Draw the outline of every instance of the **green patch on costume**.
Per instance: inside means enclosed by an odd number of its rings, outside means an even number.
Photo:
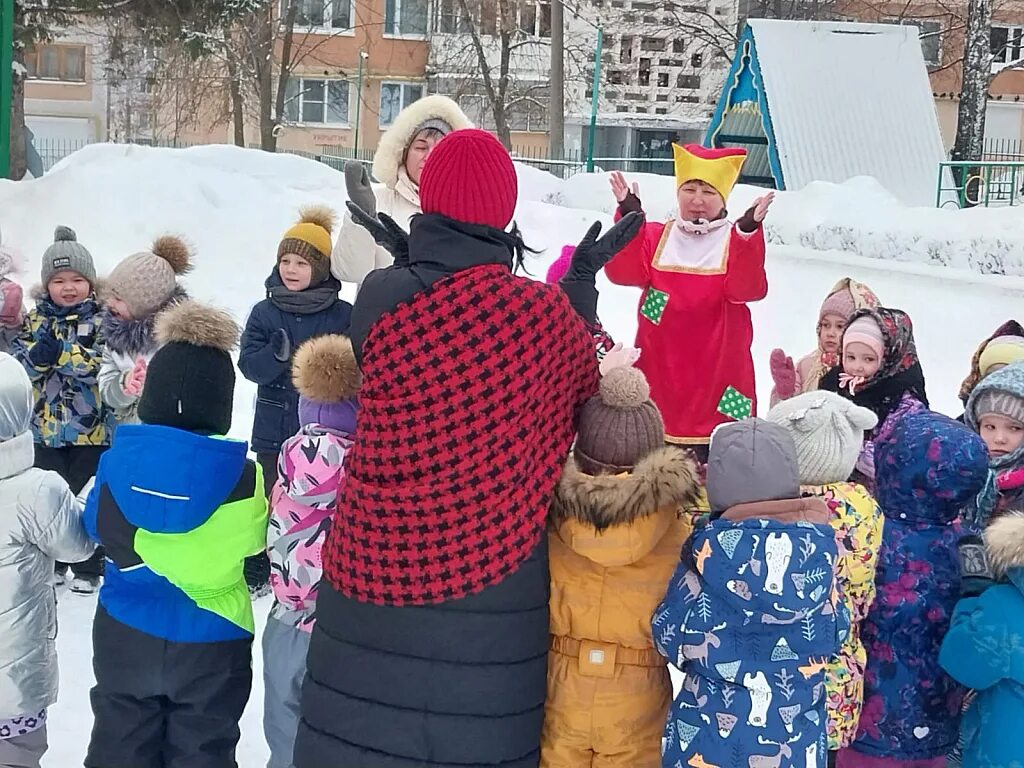
[[[649,286],[646,292],[644,298],[640,311],[643,316],[655,324],[660,324],[663,315],[669,300],[669,294]]]
[[[737,421],[749,418],[752,414],[753,403],[752,399],[745,396],[733,387],[729,386],[726,390],[718,406],[717,410],[724,415]]]

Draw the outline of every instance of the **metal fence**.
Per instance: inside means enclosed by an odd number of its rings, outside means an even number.
[[[981,160],[991,162],[1011,162],[1024,161],[1024,143],[1019,139],[987,139],[984,144],[984,153]]]
[[[1024,160],[995,162],[955,161],[940,163],[936,193],[936,207],[953,206],[963,208],[979,206],[986,207],[1021,205],[1024,201]]]

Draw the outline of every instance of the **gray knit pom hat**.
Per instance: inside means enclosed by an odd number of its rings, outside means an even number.
[[[56,273],[63,271],[72,271],[81,275],[94,287],[96,282],[96,272],[92,257],[89,251],[77,241],[76,233],[71,228],[64,226],[58,226],[55,231],[54,242],[45,252],[41,264],[41,281],[44,288]]]
[[[848,480],[854,469],[864,440],[864,433],[876,426],[878,419],[872,411],[854,404],[849,400],[830,391],[813,391],[781,402],[767,414],[766,420],[781,426],[791,434],[796,448],[801,484],[813,486],[824,485]]]
[[[643,373],[634,367],[619,367],[611,370],[603,376],[598,393],[584,404],[580,417],[578,438],[574,450],[576,464],[582,472],[592,475],[619,474],[631,471],[636,464],[651,453],[664,446],[665,434],[661,414],[650,398],[650,388]]]

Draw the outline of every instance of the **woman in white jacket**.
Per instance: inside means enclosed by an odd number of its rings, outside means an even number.
[[[56,473],[33,468],[34,448],[30,424],[34,402],[31,383],[23,367],[7,353],[0,353],[0,766],[37,768],[47,748],[46,709],[56,701],[58,689],[56,600],[51,581],[56,560],[75,563],[88,559],[96,547],[87,537],[81,518],[81,510],[66,482]]]
[[[431,95],[414,102],[403,110],[382,137],[374,157],[372,173],[380,184],[371,186],[365,166],[357,161],[350,161],[344,168],[349,199],[369,214],[385,213],[408,231],[410,218],[421,211],[419,196],[419,179],[422,166],[433,147],[446,133],[473,126],[454,100],[442,95]],[[369,232],[353,220],[346,210],[340,233],[331,257],[332,271],[339,280],[360,284],[371,271],[390,266],[393,260],[389,252],[377,244]]]

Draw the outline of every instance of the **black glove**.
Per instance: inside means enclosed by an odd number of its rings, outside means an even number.
[[[618,210],[621,216],[624,216],[631,212],[642,213],[642,203],[639,197],[632,192],[629,192],[624,200],[618,204]]]
[[[36,341],[29,350],[27,355],[30,362],[37,368],[46,368],[53,367],[59,358],[63,347],[62,343],[53,333],[52,328]]]
[[[276,360],[283,363],[288,361],[291,356],[291,343],[285,329],[278,329],[270,335],[270,345]]]
[[[968,597],[978,596],[994,583],[994,576],[988,561],[985,545],[981,537],[974,535],[968,535],[960,538],[958,542],[958,550],[961,568],[961,597]]]
[[[631,212],[619,220],[604,236],[599,238],[602,227],[601,222],[595,222],[577,246],[573,254],[568,271],[563,279],[564,282],[581,281],[593,282],[597,273],[618,253],[637,236],[644,224],[643,213]]]
[[[396,265],[402,266],[409,264],[408,235],[389,215],[383,213],[376,217],[361,209],[350,200],[346,204],[354,221],[368,230],[377,244],[389,251],[393,257]]]
[[[755,206],[751,206],[736,223],[741,232],[747,234],[751,234],[757,231],[763,224],[754,219]]]
[[[344,172],[347,192],[350,201],[372,216],[376,214],[376,200],[365,165],[359,161],[351,160],[345,163]]]

